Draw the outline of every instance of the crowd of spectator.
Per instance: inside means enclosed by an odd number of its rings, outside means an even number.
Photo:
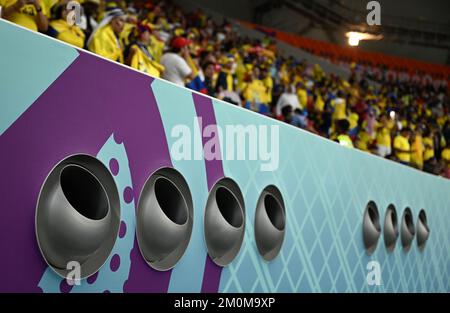
[[[44,33],[80,48],[84,48],[111,60],[122,63],[149,74],[266,115],[328,138],[350,148],[355,148],[403,163],[421,170],[450,178],[450,116],[448,78],[434,79],[425,73],[415,74],[410,77],[391,69],[382,69],[365,64],[347,63],[351,73],[346,79],[323,71],[319,64],[309,64],[304,60],[285,55],[277,49],[276,42],[268,36],[262,40],[251,39],[240,35],[235,25],[225,20],[219,24],[199,9],[190,13],[184,12],[170,1],[142,0],[129,1],[115,0],[78,0],[82,9],[79,23],[73,23],[77,18],[68,4],[69,0],[0,0],[2,17],[32,30]]]

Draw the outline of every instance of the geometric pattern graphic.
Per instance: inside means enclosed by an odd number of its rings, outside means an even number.
[[[223,292],[450,292],[450,181],[353,149],[345,148],[333,142],[247,110],[213,99],[74,49],[52,39],[0,21],[0,35],[7,29],[11,38],[37,41],[51,55],[59,51],[62,62],[52,75],[55,80],[43,83],[40,93],[23,102],[23,108],[14,112],[1,105],[0,116],[7,122],[0,138],[0,188],[2,192],[0,228],[0,291],[33,292],[184,292],[216,291]],[[121,221],[118,237],[112,252],[98,273],[82,281],[81,285],[70,287],[45,264],[37,246],[34,225],[36,202],[43,181],[53,165],[68,155],[79,153],[96,155],[111,171],[118,187],[121,207]],[[194,229],[185,254],[171,271],[159,272],[149,267],[140,255],[135,235],[135,208],[142,186],[150,174],[165,166],[174,167],[185,177],[192,193],[194,212]],[[192,140],[204,145],[206,139],[200,135],[207,125],[213,125],[214,129],[226,129],[227,125],[255,126],[270,139],[268,150],[280,148],[274,171],[261,171],[261,165],[269,161],[247,160],[208,161],[203,154],[196,161],[179,160],[169,153],[176,138],[172,137],[171,130],[178,124],[186,124],[193,135]],[[229,266],[220,269],[206,254],[203,219],[209,190],[221,177],[229,177],[238,184],[244,197],[246,222],[244,240],[240,252]],[[403,252],[399,238],[393,252],[388,253],[381,235],[374,253],[367,256],[363,245],[362,224],[365,207],[370,200],[378,206],[382,228],[386,209],[391,204],[395,206],[399,221],[405,208],[411,208],[416,225],[419,210],[425,209],[431,233],[424,251],[419,251],[415,240],[409,252]],[[269,185],[275,185],[281,192],[286,208],[286,232],[280,254],[268,263],[259,254],[255,243],[254,226],[255,211],[260,193]],[[369,286],[366,281],[369,261],[379,261],[382,277],[381,286]],[[219,149],[223,159],[227,154],[226,138],[222,138]],[[65,97],[74,85],[79,92],[77,98]],[[19,62],[23,55],[11,55],[11,61]],[[197,117],[203,117],[203,126],[196,126]],[[46,65],[51,67],[52,59],[45,59]],[[270,138],[270,131],[275,129],[275,138]],[[6,87],[0,84],[0,95]],[[0,60],[5,53],[0,49]]]
[[[43,93],[48,86],[52,84],[67,67],[77,58],[79,54],[76,49],[67,45],[61,45],[54,41],[43,40],[33,32],[21,31],[21,40],[17,40],[16,31],[18,26],[7,22],[3,20],[0,20],[1,25],[0,30],[1,51],[0,66],[0,78],[1,94],[0,104],[2,111],[0,115],[0,135]],[[72,94],[75,90],[67,90]],[[51,62],[52,66],[48,66]],[[54,53],[47,53],[51,51]]]
[[[223,270],[220,285],[220,292],[431,292],[450,292],[450,245],[448,227],[450,219],[450,185],[449,181],[355,150],[349,149],[286,125],[280,123],[280,159],[278,171],[261,173],[259,162],[224,161],[224,175],[234,178],[241,187],[244,194],[247,214],[246,235],[240,254],[232,264]],[[362,225],[364,209],[370,200],[376,201],[380,215],[380,221],[383,226],[385,212],[389,204],[394,204],[400,221],[404,208],[410,207],[416,223],[419,210],[425,208],[431,233],[424,251],[419,252],[415,238],[410,252],[403,252],[399,238],[393,253],[387,252],[381,235],[375,252],[369,257],[365,252],[362,239]],[[256,248],[253,225],[254,212],[260,192],[269,184],[276,184],[282,193],[286,207],[286,237],[280,254],[270,263],[263,261]],[[278,122],[216,102],[214,107],[218,126],[224,128],[228,125],[274,125]],[[379,261],[382,277],[381,286],[369,286],[365,280],[368,273],[367,264],[371,261]]]

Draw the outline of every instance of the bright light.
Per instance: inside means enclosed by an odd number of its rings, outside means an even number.
[[[375,35],[367,33],[356,32],[350,31],[351,32],[347,32],[346,35],[348,38],[348,42],[350,46],[358,46],[360,41],[363,40],[379,40],[383,38],[383,36],[381,35]]]
[[[389,114],[391,118],[391,119],[395,119],[396,114],[395,111],[391,111]]]
[[[350,46],[358,46],[359,44],[359,37],[353,34],[350,34],[348,38],[348,42]]]

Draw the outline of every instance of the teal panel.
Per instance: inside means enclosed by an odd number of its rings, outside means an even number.
[[[279,125],[279,167],[273,171],[261,171],[261,161],[223,160],[224,174],[236,180],[244,194],[247,213],[246,235],[240,253],[232,263],[223,270],[219,290],[223,292],[372,292],[450,292],[450,235],[448,225],[450,218],[450,181],[418,171],[358,150],[348,149],[328,140],[271,119],[216,101],[214,107],[218,128],[226,129],[226,125],[261,126]],[[419,252],[415,239],[411,251],[404,253],[399,239],[393,253],[387,253],[381,235],[376,251],[369,257],[365,252],[362,240],[362,222],[364,209],[369,200],[375,201],[378,207],[382,226],[387,206],[391,203],[395,205],[400,220],[405,208],[410,206],[416,223],[419,210],[425,208],[431,232],[425,251]],[[274,184],[281,190],[286,206],[286,237],[280,254],[270,263],[262,260],[255,245],[253,223],[256,204],[261,191],[269,184]],[[381,285],[369,286],[366,281],[368,261],[379,261],[382,277]],[[226,137],[222,142],[222,155],[226,156]]]
[[[177,127],[183,127],[191,133],[190,143],[192,160],[178,160],[174,158],[174,154],[171,150],[171,158],[173,166],[183,175],[189,185],[193,200],[194,208],[194,224],[190,242],[184,255],[176,266],[172,270],[168,292],[200,292],[202,284],[206,257],[206,246],[204,242],[203,222],[204,208],[208,195],[208,189],[205,162],[203,158],[202,147],[202,140],[195,109],[192,94],[188,89],[181,88],[158,79],[155,79],[152,84],[152,90],[155,96],[163,123],[169,149],[175,146],[174,143],[180,138],[171,132]],[[194,153],[195,149],[200,152],[197,159]]]
[[[2,108],[2,113],[0,116],[0,135],[24,112],[29,108],[32,104],[58,77],[77,57],[78,53],[76,49],[70,46],[55,40],[49,40],[43,35],[39,35],[29,30],[17,26],[4,20],[0,20],[0,52],[1,56],[0,61],[0,105]],[[76,97],[76,90],[67,89],[67,97]],[[21,60],[18,62],[10,62],[13,60]],[[47,65],[52,63],[52,67]]]

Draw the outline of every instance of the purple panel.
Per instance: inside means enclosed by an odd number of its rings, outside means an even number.
[[[153,78],[135,72],[80,51],[80,55],[69,67],[0,138],[0,171],[3,177],[0,183],[2,194],[2,217],[0,221],[0,229],[10,231],[1,234],[0,249],[2,256],[0,260],[0,292],[33,292],[40,291],[37,285],[46,266],[39,252],[35,236],[34,226],[35,208],[39,190],[47,174],[56,163],[68,155],[78,153],[85,153],[96,155],[102,146],[113,133],[116,141],[124,143],[129,160],[133,186],[132,196],[136,204],[141,189],[148,175],[161,166],[172,166],[162,123],[155,99],[150,87]],[[153,270],[144,263],[136,242],[130,256],[132,261],[129,279],[125,285],[125,291],[167,291],[171,272],[160,273]]]
[[[199,124],[201,132],[203,133],[203,129],[209,125],[213,125],[209,127],[216,127],[216,123],[213,105],[210,98],[197,94],[193,94],[193,98],[197,115],[197,116],[202,118],[202,123]],[[201,292],[217,293],[219,288],[221,274],[222,268],[214,263],[207,254]],[[221,160],[205,160],[205,163],[208,187],[209,191],[218,180],[224,177],[224,174]],[[203,147],[208,139],[203,136],[202,135]],[[215,146],[220,148],[219,142]]]

